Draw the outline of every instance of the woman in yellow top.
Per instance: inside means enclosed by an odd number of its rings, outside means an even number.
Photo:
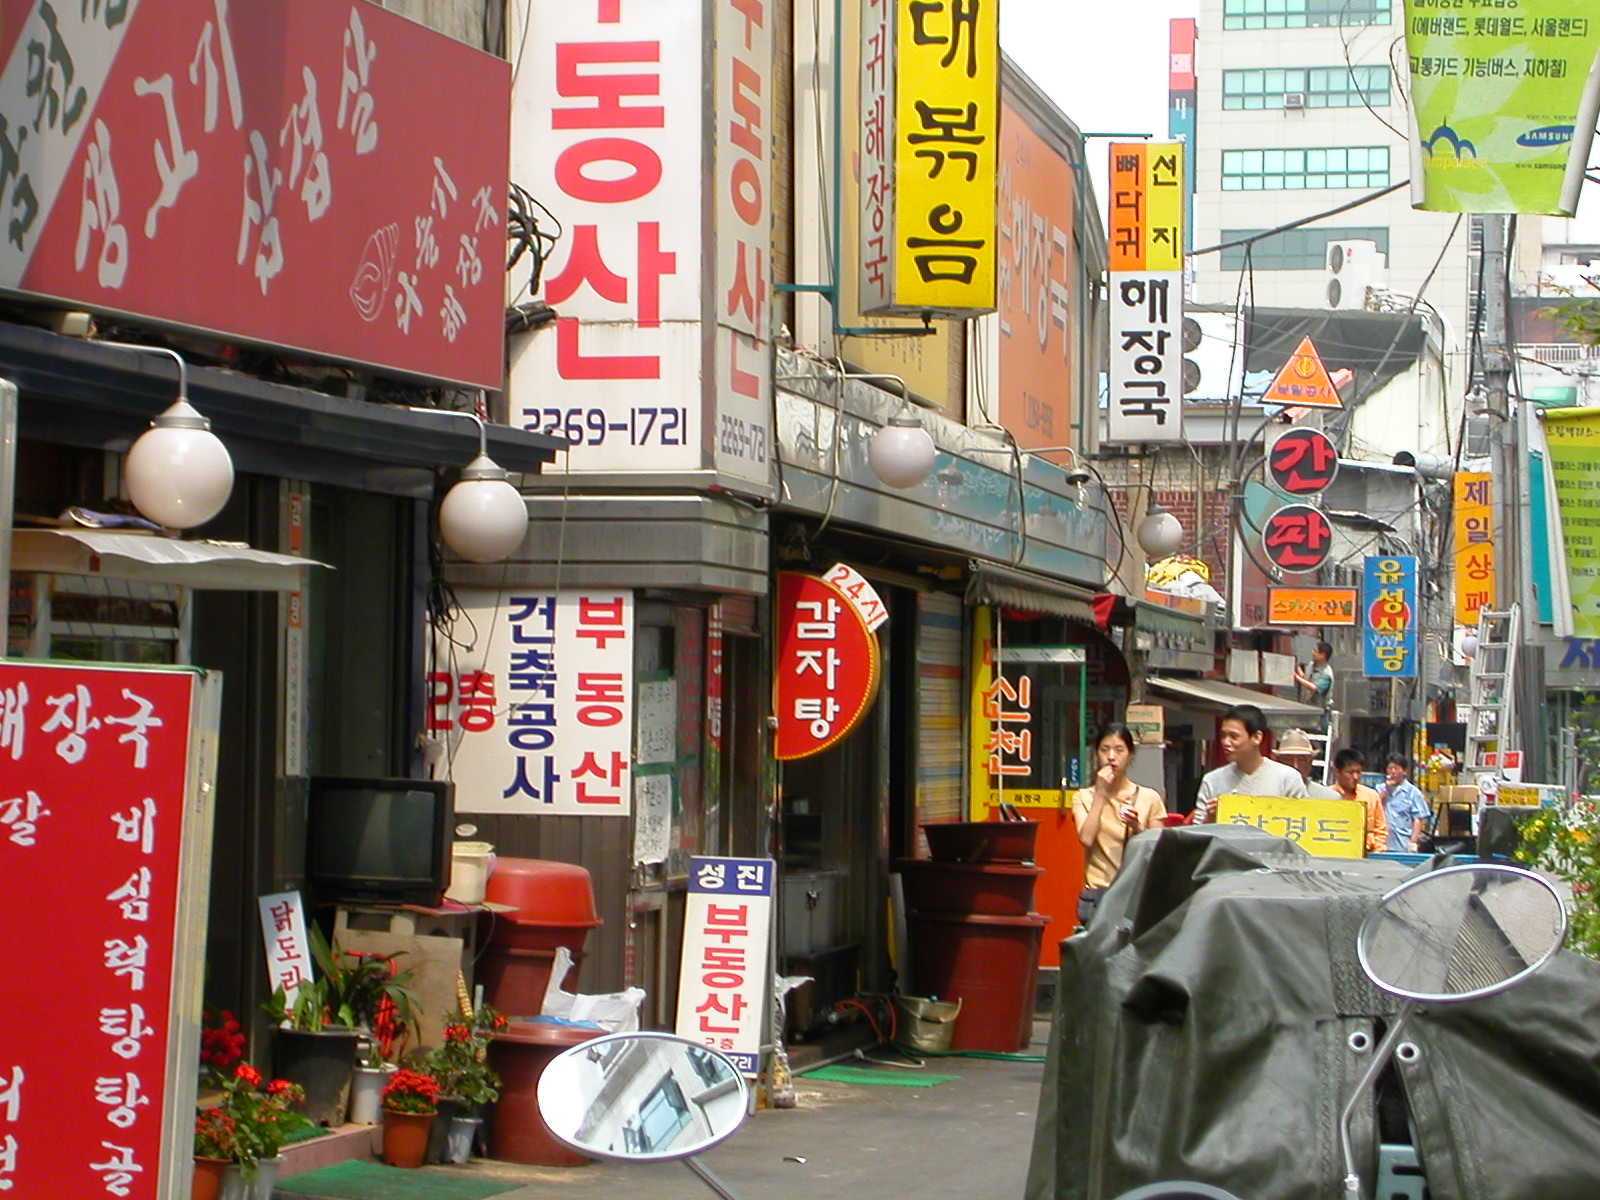
[[[1073,796],[1073,812],[1079,837],[1085,850],[1085,880],[1076,911],[1079,923],[1086,926],[1099,899],[1120,870],[1127,840],[1142,830],[1161,827],[1167,814],[1161,795],[1153,789],[1128,781],[1126,772],[1135,752],[1135,740],[1125,724],[1111,721],[1098,732],[1095,743],[1097,769],[1092,786],[1080,789]]]

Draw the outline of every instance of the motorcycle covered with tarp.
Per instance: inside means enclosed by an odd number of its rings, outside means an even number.
[[[1343,1194],[1341,1111],[1360,1088],[1376,1047],[1406,1002],[1375,987],[1357,957],[1358,932],[1383,895],[1414,875],[1443,865],[1313,857],[1289,841],[1246,826],[1175,827],[1135,837],[1089,928],[1062,942],[1060,980],[1026,1193],[1030,1200],[1108,1200],[1157,1180],[1198,1180],[1255,1200],[1323,1200]],[[1404,1044],[1351,1114],[1349,1136],[1364,1178],[1372,1179],[1380,1144],[1413,1147],[1433,1200],[1523,1200],[1527,1197],[1592,1197],[1600,1177],[1600,964],[1562,950],[1514,990],[1456,1005],[1420,1008],[1407,1021]]]

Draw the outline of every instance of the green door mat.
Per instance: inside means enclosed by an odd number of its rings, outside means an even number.
[[[959,1078],[960,1076],[893,1069],[884,1070],[845,1065],[831,1065],[804,1073],[802,1078],[827,1080],[837,1082],[863,1085],[926,1088]]]
[[[522,1185],[516,1182],[497,1181],[441,1170],[397,1168],[366,1160],[350,1160],[280,1179],[275,1188],[274,1197],[309,1197],[339,1200],[478,1200],[513,1190]]]

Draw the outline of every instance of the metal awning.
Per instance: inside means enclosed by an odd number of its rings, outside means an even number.
[[[1238,704],[1252,704],[1260,708],[1273,724],[1313,727],[1322,719],[1322,709],[1313,705],[1252,690],[1215,680],[1149,675],[1146,682],[1152,687],[1206,707],[1225,709]]]
[[[967,598],[969,603],[1009,607],[1049,613],[1090,624],[1094,623],[1092,603],[1095,592],[1044,575],[977,560],[970,560]]]
[[[1205,644],[1209,636],[1204,617],[1184,612],[1155,603],[1140,599],[1134,602],[1135,628],[1159,635],[1181,639],[1192,644]]]
[[[13,529],[11,572],[35,572],[84,575],[175,584],[197,589],[291,591],[303,588],[306,568],[328,566],[310,559],[264,551],[240,545],[182,540],[133,533],[83,529]]]

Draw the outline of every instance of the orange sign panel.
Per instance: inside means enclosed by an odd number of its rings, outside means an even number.
[[[1304,337],[1291,357],[1279,371],[1262,397],[1262,404],[1279,404],[1303,407],[1342,408],[1342,401],[1310,337]]]
[[[1275,588],[1269,588],[1267,623],[1285,625],[1354,626],[1356,622],[1358,595],[1356,588]]]

